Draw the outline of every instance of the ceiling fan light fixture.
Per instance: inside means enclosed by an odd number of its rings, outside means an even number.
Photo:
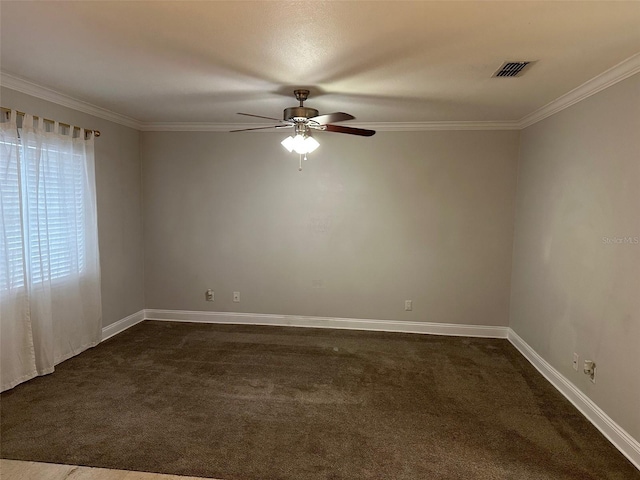
[[[310,153],[314,151],[319,147],[319,143],[312,137],[308,136],[305,136],[301,134],[298,134],[294,137],[290,136],[286,138],[281,142],[282,146],[290,152],[294,151],[299,154],[305,154]]]
[[[335,112],[322,115],[315,109],[304,107],[303,102],[308,98],[309,90],[299,89],[294,91],[295,98],[300,101],[300,106],[285,108],[282,120],[273,117],[244,113],[238,113],[240,115],[277,121],[279,123],[272,126],[238,129],[231,132],[241,132],[253,130],[262,130],[272,128],[294,128],[294,135],[288,137],[281,141],[281,145],[290,153],[295,151],[299,156],[299,170],[302,171],[302,161],[307,159],[307,154],[315,151],[319,146],[319,142],[310,136],[310,131],[315,130],[368,137],[376,134],[374,130],[341,126],[333,123],[356,119],[353,115],[343,112]]]

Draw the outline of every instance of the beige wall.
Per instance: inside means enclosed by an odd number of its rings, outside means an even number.
[[[101,259],[102,316],[103,327],[110,324],[144,308],[143,247],[141,197],[141,174],[139,150],[139,131],[129,128],[3,87],[0,91],[0,102],[2,106],[76,125],[100,130],[102,135],[95,140],[96,185],[100,255]]]
[[[297,168],[297,155],[287,153],[279,143],[286,133],[142,132],[146,308],[251,312],[507,326],[518,140],[518,131],[453,131],[447,132],[380,132],[371,139],[319,132],[320,148],[310,156],[301,173]],[[212,304],[204,301],[204,290],[213,288],[217,299]],[[414,300],[414,312],[404,312],[404,299]],[[241,291],[241,303],[232,303],[232,291]]]
[[[640,75],[635,75],[523,131],[521,135],[510,324],[514,331],[635,438],[640,438],[640,379],[638,357],[640,353],[640,175]],[[597,362],[596,384],[592,384],[583,373],[571,370],[573,352]],[[632,237],[631,243],[606,243],[616,237]]]

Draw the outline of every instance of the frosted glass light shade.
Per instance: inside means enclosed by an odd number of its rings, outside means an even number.
[[[305,137],[299,134],[294,137],[289,136],[280,143],[290,152],[294,151],[299,154],[306,154],[312,152],[318,148],[319,144],[314,138],[310,137]]]
[[[301,135],[299,134],[294,137],[293,142],[293,150],[297,152],[295,153],[302,154],[307,153],[306,150],[305,138]]]
[[[304,153],[310,153],[317,149],[319,147],[319,143],[312,137],[307,137],[305,140],[306,152]]]
[[[290,152],[294,151],[293,150],[293,146],[294,138],[290,136],[286,137],[280,144]]]

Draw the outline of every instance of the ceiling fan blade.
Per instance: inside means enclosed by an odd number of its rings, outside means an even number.
[[[267,119],[279,122],[284,122],[284,120],[276,118],[258,115],[245,113],[240,113],[238,112],[237,114],[245,116],[255,117],[258,118]]]
[[[276,129],[289,128],[293,126],[294,125],[276,125],[272,126],[260,127],[241,129],[238,129],[229,131],[230,133],[235,132],[251,131],[255,130],[272,129]]]
[[[325,125],[326,129],[324,130],[331,132],[343,133],[347,134],[363,136],[369,137],[374,135],[376,132],[372,130],[358,128],[348,127],[337,125],[327,124],[329,125]]]
[[[347,113],[341,112],[336,112],[327,114],[323,115],[319,115],[311,118],[309,120],[316,123],[324,125],[324,124],[333,123],[355,119],[355,117]]]

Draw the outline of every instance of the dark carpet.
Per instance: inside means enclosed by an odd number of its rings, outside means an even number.
[[[54,374],[34,379],[1,395],[1,456],[5,458],[210,477],[232,480],[495,479],[541,480],[640,479],[640,473],[505,340],[317,329],[193,324],[146,321],[58,366]]]

